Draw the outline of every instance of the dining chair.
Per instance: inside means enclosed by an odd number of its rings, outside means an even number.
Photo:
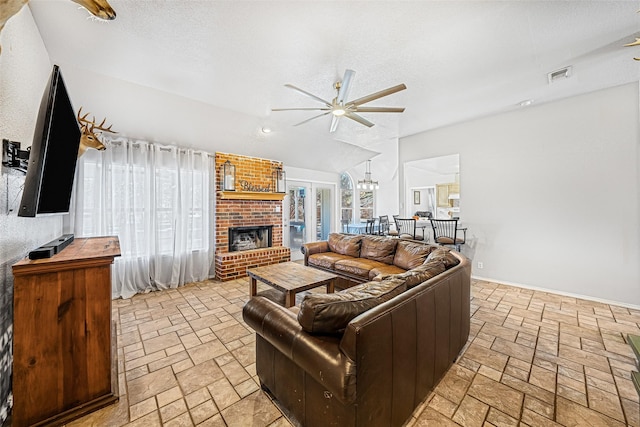
[[[464,244],[466,240],[466,228],[458,228],[458,219],[434,219],[430,219],[434,236],[434,242],[441,245],[451,245],[455,247],[457,251],[460,251],[460,245]],[[463,236],[458,236],[460,231]]]
[[[388,215],[382,215],[380,216],[379,217],[379,221],[378,234],[381,235],[389,235],[390,233],[390,224]]]
[[[399,237],[399,228],[396,221],[399,216],[400,215],[392,215],[393,221],[394,229],[391,229],[390,227],[388,234],[391,236],[395,237]]]
[[[415,240],[424,240],[424,234],[420,235],[416,233],[416,219],[412,218],[396,218],[395,220],[398,232],[400,238],[407,238]]]
[[[376,219],[374,218],[370,219],[367,219],[366,222],[365,230],[365,234],[376,234],[376,226],[375,228]]]

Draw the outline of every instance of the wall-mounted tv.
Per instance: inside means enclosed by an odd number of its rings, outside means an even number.
[[[44,91],[37,119],[29,160],[23,194],[17,216],[30,217],[42,215],[69,213],[69,210],[81,133],[74,110],[70,101],[59,67],[54,65],[48,84]]]

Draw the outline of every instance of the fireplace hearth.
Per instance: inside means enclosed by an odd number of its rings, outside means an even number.
[[[256,249],[269,248],[272,246],[272,233],[273,225],[267,225],[263,226],[253,226],[231,227],[228,228],[228,252],[234,252],[243,251]]]

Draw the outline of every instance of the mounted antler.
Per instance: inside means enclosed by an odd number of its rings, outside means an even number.
[[[105,117],[100,124],[96,126],[95,115],[91,121],[87,119],[88,113],[81,117],[82,106],[77,113],[77,118],[81,128],[81,134],[78,157],[82,156],[87,149],[88,148],[93,148],[101,151],[106,149],[106,148],[99,139],[99,133],[106,132],[117,133],[111,129],[112,125],[108,127],[103,127],[106,121]],[[103,131],[98,133],[97,131]]]
[[[116,18],[116,13],[107,0],[71,0],[74,2],[82,6],[94,16],[99,19],[104,20],[112,20]]]

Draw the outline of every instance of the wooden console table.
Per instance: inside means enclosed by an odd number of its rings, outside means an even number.
[[[17,427],[38,424],[62,424],[117,401],[117,383],[115,343],[115,330],[112,326],[111,299],[111,267],[114,257],[121,255],[118,237],[78,238],[59,253],[50,258],[34,260],[24,259],[13,265],[14,285],[14,337],[13,390],[14,404],[12,414],[13,426]]]

